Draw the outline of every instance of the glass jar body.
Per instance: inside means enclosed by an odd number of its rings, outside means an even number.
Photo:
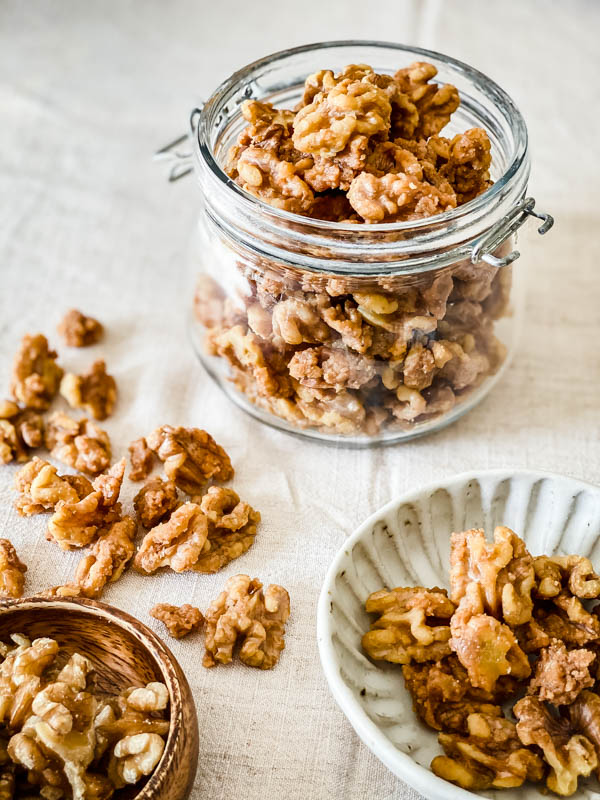
[[[448,424],[476,404],[493,386],[514,353],[523,305],[523,259],[514,268],[498,265],[514,245],[514,230],[502,224],[525,197],[528,175],[526,136],[520,116],[504,95],[498,99],[483,77],[434,53],[441,75],[463,85],[462,128],[480,124],[490,131],[495,165],[494,188],[454,212],[408,225],[342,225],[288,215],[248,197],[216,167],[241,127],[238,100],[250,96],[292,107],[301,90],[308,57],[313,68],[371,61],[376,69],[387,72],[423,56],[422,52],[389,45],[340,43],[298,49],[296,65],[294,51],[261,61],[227,81],[204,108],[196,131],[197,165],[203,200],[192,261],[195,287],[191,329],[196,352],[209,373],[236,403],[261,420],[282,429],[324,440],[359,445],[405,440]]]
[[[193,345],[205,368],[232,400],[262,421],[286,430],[326,440],[360,444],[398,441],[427,433],[458,418],[483,398],[507,366],[515,348],[524,299],[523,259],[515,266],[496,267],[483,263],[475,265],[465,259],[425,273],[365,277],[295,271],[260,260],[240,246],[232,248],[203,212],[200,219],[194,258],[195,291],[191,325]],[[508,251],[508,241],[497,254]]]

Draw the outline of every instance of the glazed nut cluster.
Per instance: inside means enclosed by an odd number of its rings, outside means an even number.
[[[109,800],[116,790],[136,783],[153,772],[161,757],[170,723],[165,715],[170,699],[165,684],[155,682],[144,686],[127,688],[118,695],[108,696],[95,691],[92,662],[80,653],[60,654],[58,642],[48,638],[29,639],[21,634],[12,634],[10,644],[0,643],[0,727],[2,731],[2,798],[36,795],[51,800]]]
[[[361,641],[370,658],[400,664],[416,715],[436,732],[445,754],[432,759],[433,773],[471,791],[520,786],[527,780],[541,783],[560,796],[570,796],[577,790],[579,776],[600,775],[600,676],[598,658],[600,651],[600,606],[589,603],[600,597],[600,579],[588,558],[576,555],[532,557],[519,537],[507,527],[497,527],[490,543],[481,528],[451,534],[450,594],[439,588],[411,587],[379,590],[368,597],[365,610],[378,616]],[[513,714],[504,712],[509,701]]]
[[[206,352],[227,362],[234,386],[256,405],[297,428],[315,428],[326,433],[373,436],[385,429],[408,429],[453,410],[505,361],[505,347],[495,334],[495,322],[509,312],[511,270],[464,260],[417,275],[347,277],[313,273],[246,251],[236,253],[232,263],[209,265],[198,281],[194,303],[196,317],[205,329]],[[447,139],[439,134],[460,103],[456,87],[434,83],[436,69],[420,62],[389,76],[376,73],[367,65],[351,65],[337,75],[325,69],[307,78],[303,101],[295,113],[249,99],[241,108],[248,124],[230,154],[229,175],[249,193],[278,208],[330,221],[361,223],[403,222],[438,214],[470,201],[490,186],[491,148],[486,131],[476,128]],[[509,245],[508,241],[497,248],[501,255]]]
[[[475,127],[450,139],[439,135],[461,103],[456,87],[432,82],[438,72],[432,64],[417,62],[393,75],[379,74],[366,64],[349,65],[336,75],[330,70],[321,70],[306,79],[303,99],[295,111],[276,109],[270,104],[247,99],[241,107],[247,125],[229,154],[228,174],[243,188],[266,203],[287,211],[330,220],[373,223],[405,221],[441,213],[468,201],[490,186],[491,146],[485,130]]]

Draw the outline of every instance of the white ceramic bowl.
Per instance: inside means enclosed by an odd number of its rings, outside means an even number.
[[[382,662],[372,662],[361,649],[361,638],[371,622],[363,607],[368,595],[379,588],[416,585],[448,587],[449,539],[451,532],[482,526],[489,536],[497,524],[505,524],[523,538],[532,554],[576,553],[588,556],[600,568],[600,488],[565,477],[544,472],[494,470],[460,475],[403,495],[376,512],[350,537],[335,558],[327,574],[319,600],[317,630],[321,662],[332,693],[361,739],[390,770],[430,800],[455,800],[478,796],[510,800],[540,800],[539,787],[531,784],[516,789],[471,793],[434,776],[429,766],[433,757],[441,753],[436,733],[421,723],[414,714],[410,697],[404,686],[400,667]],[[599,798],[597,782],[582,782],[574,798]]]

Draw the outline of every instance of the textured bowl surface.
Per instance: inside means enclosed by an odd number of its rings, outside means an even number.
[[[196,772],[199,736],[194,702],[189,685],[175,657],[159,638],[140,621],[123,611],[94,600],[24,598],[20,600],[0,602],[0,639],[7,640],[11,633],[23,633],[31,638],[50,637],[57,641],[63,654],[78,652],[88,657],[94,665],[99,690],[115,694],[129,686],[158,681],[165,683],[169,692],[169,708],[170,728],[162,757],[151,776],[143,783],[121,790],[114,795],[115,800],[186,800]]]
[[[364,743],[399,777],[431,800],[479,796],[507,800],[540,800],[539,786],[528,784],[520,788],[474,793],[458,788],[434,775],[429,768],[432,758],[442,752],[435,733],[417,721],[399,666],[371,661],[361,649],[361,638],[371,622],[363,607],[368,594],[381,588],[416,585],[448,587],[449,541],[451,532],[482,526],[489,536],[496,525],[505,524],[523,538],[532,554],[577,553],[588,557],[600,568],[600,488],[562,476],[542,472],[497,470],[466,474],[412,492],[392,502],[370,517],[346,542],[329,569],[320,597],[318,612],[318,638],[322,665],[333,695]],[[576,798],[598,798],[600,789],[596,781],[581,782]]]

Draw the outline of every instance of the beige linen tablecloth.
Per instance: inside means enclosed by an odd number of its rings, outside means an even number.
[[[419,484],[474,468],[535,466],[600,483],[599,251],[598,48],[600,5],[592,0],[487,3],[457,0],[451,3],[255,0],[251,3],[142,0],[77,1],[5,0],[0,5],[0,386],[8,386],[11,358],[23,333],[42,331],[60,348],[63,365],[75,371],[101,355],[117,379],[120,393],[117,412],[106,423],[119,458],[130,440],[163,423],[204,426],[229,450],[237,471],[234,487],[264,515],[259,535],[251,552],[216,576],[166,574],[146,579],[130,573],[106,592],[105,599],[163,631],[147,614],[154,601],[189,602],[205,609],[230,575],[240,571],[287,586],[293,606],[280,666],[266,673],[237,665],[206,670],[201,667],[201,638],[171,643],[195,694],[200,728],[200,760],[192,800],[339,798],[384,800],[416,798],[360,742],[330,696],[318,660],[314,625],[318,593],[329,562],[352,530],[382,503]],[[364,451],[326,448],[262,427],[231,405],[195,361],[185,334],[185,256],[197,209],[197,189],[192,178],[170,187],[150,158],[152,151],[185,128],[188,110],[237,67],[268,52],[313,40],[358,37],[411,42],[447,52],[489,73],[517,99],[530,127],[533,165],[531,189],[540,207],[556,215],[555,229],[544,239],[533,235],[521,242],[524,258],[514,266],[529,273],[530,292],[523,336],[514,364],[489,398],[463,420],[431,437],[393,448]],[[68,580],[81,554],[65,554],[44,539],[45,518],[20,519],[12,507],[13,467],[0,468],[0,535],[9,536],[28,565],[27,590],[31,593]],[[78,306],[105,322],[107,339],[90,351],[61,348],[54,328],[65,308]],[[136,487],[128,483],[124,491],[126,508]]]

